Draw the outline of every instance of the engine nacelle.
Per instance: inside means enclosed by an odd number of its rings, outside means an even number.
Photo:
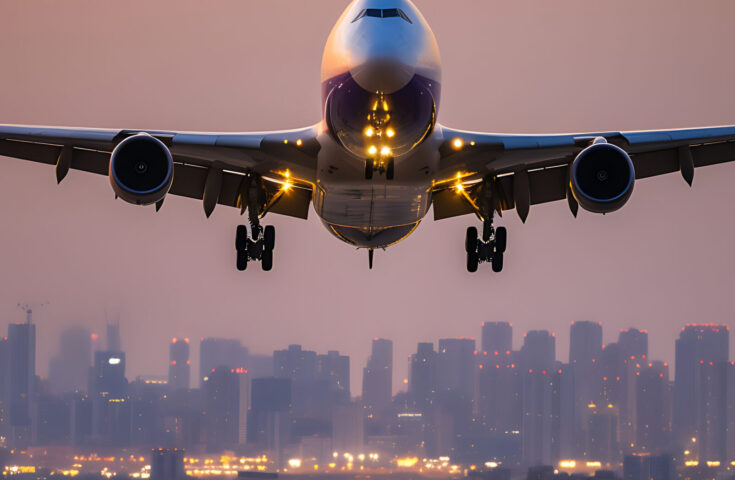
[[[622,149],[614,145],[607,143],[602,139],[598,139],[595,143],[582,151],[574,160],[571,167],[570,182],[573,195],[581,207],[588,211],[596,213],[608,213],[619,209],[626,203],[632,194],[635,177],[635,172],[633,164],[628,154]]]
[[[130,203],[141,205],[147,205],[155,203],[163,199],[172,185],[174,169],[172,155],[164,143],[150,135],[142,133],[126,138],[116,146],[111,155],[109,169],[109,174],[111,185],[117,196]]]

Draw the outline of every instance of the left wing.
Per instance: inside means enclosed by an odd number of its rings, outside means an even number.
[[[523,221],[527,218],[530,205],[568,199],[573,212],[576,216],[576,204],[570,197],[570,165],[579,153],[600,138],[623,149],[633,162],[636,179],[680,171],[690,186],[693,178],[694,168],[735,160],[735,125],[694,129],[542,135],[523,135],[480,133],[440,127],[442,136],[440,171],[444,182],[438,182],[434,194],[434,219],[438,219],[477,212],[471,205],[451,193],[451,187],[459,182],[469,189],[491,176],[494,182],[497,212],[516,208]]]
[[[316,171],[316,156],[320,148],[317,138],[318,126],[295,130],[255,133],[210,133],[138,130],[43,127],[16,125],[0,125],[0,156],[12,157],[56,166],[57,181],[61,181],[71,168],[108,176],[111,151],[124,139],[140,133],[146,133],[163,142],[169,149],[174,161],[173,182],[169,194],[204,200],[205,213],[209,215],[216,204],[245,208],[246,204],[241,195],[243,179],[247,173],[255,173],[263,178],[268,199],[279,197],[268,211],[300,218],[307,218]],[[278,194],[285,179],[284,173],[288,171],[289,183],[295,187],[282,194]]]

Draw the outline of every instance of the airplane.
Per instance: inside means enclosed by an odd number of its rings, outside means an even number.
[[[624,132],[617,131],[543,135],[483,133],[453,129],[438,122],[442,69],[437,41],[425,18],[410,0],[351,0],[329,35],[323,55],[321,75],[322,118],[318,123],[298,130],[222,133],[0,125],[0,155],[54,165],[60,183],[71,168],[108,176],[116,197],[133,204],[161,207],[167,194],[201,199],[207,218],[218,204],[247,210],[249,227],[238,225],[235,237],[236,269],[245,270],[250,262],[260,262],[263,270],[272,270],[275,241],[275,227],[260,224],[268,212],[306,219],[311,205],[328,230],[340,240],[367,251],[371,269],[374,250],[387,248],[411,235],[432,206],[435,220],[475,214],[482,227],[468,226],[465,241],[467,270],[474,273],[482,263],[490,263],[493,271],[501,272],[507,243],[507,230],[494,224],[495,216],[514,208],[524,223],[532,205],[565,200],[574,217],[580,208],[602,215],[622,208],[630,197],[636,180],[678,171],[691,187],[695,168],[735,160],[735,126]]]

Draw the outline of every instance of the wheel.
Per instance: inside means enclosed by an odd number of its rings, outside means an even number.
[[[479,256],[477,252],[467,252],[467,268],[468,272],[473,273],[477,271],[479,262]]]
[[[237,251],[243,251],[247,249],[247,245],[248,235],[247,229],[245,225],[238,225],[236,231],[236,239],[235,246]]]
[[[386,173],[386,179],[389,180],[393,180],[394,176],[394,160],[392,159],[391,158],[388,162]]]
[[[495,252],[497,253],[493,254],[492,261],[492,270],[497,273],[501,272],[503,268],[503,253]]]
[[[373,175],[373,171],[374,163],[372,159],[367,159],[365,165],[365,177],[367,180],[372,179]]]
[[[246,250],[238,250],[237,253],[237,269],[240,271],[245,271],[247,267],[248,261],[248,255]]]
[[[504,253],[506,251],[507,243],[507,229],[504,227],[497,227],[495,234],[495,246],[496,252]]]
[[[274,249],[275,239],[275,230],[274,226],[269,225],[264,228],[264,248],[271,251]]]
[[[473,226],[467,228],[466,235],[466,252],[468,253],[477,251],[477,245],[478,235],[477,228]]]
[[[269,271],[272,269],[273,261],[273,250],[265,248],[262,254],[261,264],[263,271]]]

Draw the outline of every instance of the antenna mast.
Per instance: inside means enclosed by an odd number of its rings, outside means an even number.
[[[46,302],[35,303],[35,304],[31,303],[27,303],[23,304],[19,303],[17,304],[18,308],[24,311],[26,315],[26,324],[32,324],[32,317],[33,309],[36,308],[36,309],[44,307],[50,303],[47,300]]]

